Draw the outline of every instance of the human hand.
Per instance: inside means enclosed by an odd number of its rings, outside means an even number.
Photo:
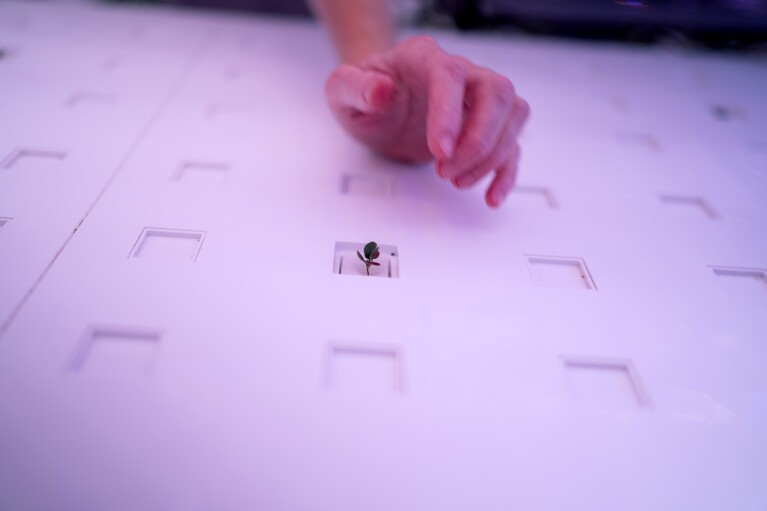
[[[345,64],[337,68],[326,81],[326,95],[331,109],[345,130],[356,139],[391,158],[413,162],[436,161],[436,173],[460,189],[469,188],[492,171],[495,175],[485,195],[486,203],[492,207],[499,207],[513,187],[516,179],[520,150],[517,139],[529,114],[529,106],[515,91],[509,79],[486,68],[478,67],[463,57],[446,54],[430,36],[416,36],[401,43],[391,50],[373,55],[355,65]]]

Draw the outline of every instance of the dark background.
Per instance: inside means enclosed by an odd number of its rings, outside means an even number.
[[[767,41],[767,0],[433,0],[421,2],[423,6],[412,21],[417,24],[442,26],[451,24],[463,30],[522,30],[526,32],[580,38],[625,40],[641,43],[649,43],[672,40],[685,44],[698,44],[716,48],[742,49],[756,46],[762,49]],[[311,13],[303,0],[142,0],[146,3],[161,3],[211,9],[254,11],[275,15],[309,17]],[[141,0],[110,0],[120,2]]]

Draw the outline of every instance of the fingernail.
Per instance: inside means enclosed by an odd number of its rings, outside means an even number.
[[[498,206],[504,201],[506,197],[506,193],[501,191],[495,191],[493,195],[493,200],[496,206]]]
[[[447,159],[449,159],[452,157],[454,149],[454,142],[452,136],[446,134],[441,137],[439,141],[439,145],[440,149]]]

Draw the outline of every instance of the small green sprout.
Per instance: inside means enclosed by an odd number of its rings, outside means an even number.
[[[356,252],[360,260],[365,264],[366,268],[366,272],[369,277],[370,274],[370,266],[380,266],[380,263],[374,261],[380,256],[379,248],[376,242],[371,241],[365,245],[363,251],[365,256],[358,251]]]

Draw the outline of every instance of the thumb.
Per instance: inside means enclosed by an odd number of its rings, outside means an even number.
[[[353,110],[368,114],[376,113],[386,108],[394,97],[396,86],[393,80],[388,76],[380,72],[364,70],[355,66],[344,64],[333,71],[327,80],[325,87],[325,91],[328,102],[333,110]]]

